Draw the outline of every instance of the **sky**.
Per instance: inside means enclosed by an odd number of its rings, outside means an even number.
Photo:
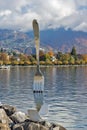
[[[32,30],[32,23],[33,19],[37,19],[38,22],[41,30],[51,29],[55,29],[58,28],[63,27],[66,29],[70,28],[73,30],[79,31],[78,30],[82,31],[87,32],[87,0],[0,0],[0,28],[3,29],[12,29],[16,30],[27,31]]]

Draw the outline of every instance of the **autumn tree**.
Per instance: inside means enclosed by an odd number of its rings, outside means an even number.
[[[0,53],[0,60],[4,61],[8,61],[9,59],[9,57],[7,53]]]
[[[51,50],[49,51],[48,52],[48,53],[50,57],[54,56],[54,52]]]
[[[3,65],[3,62],[4,61],[0,60],[0,65]]]
[[[86,64],[87,62],[87,54],[82,54],[81,58],[82,56],[82,60],[84,60]]]
[[[20,54],[19,57],[21,61],[25,61],[29,59],[28,58],[26,55],[22,54]]]
[[[10,62],[12,63],[10,64],[15,65],[19,65],[19,62],[16,60],[14,60]]]

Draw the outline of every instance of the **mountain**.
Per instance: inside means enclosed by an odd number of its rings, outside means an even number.
[[[25,54],[26,50],[28,53],[28,49],[31,53],[31,48],[35,47],[34,46],[34,42],[33,38],[29,37],[30,36],[26,34],[26,33],[18,31],[5,29],[0,29],[0,48],[3,48],[11,50],[11,49],[14,50],[18,50],[20,52],[24,52]]]
[[[45,44],[51,46],[53,48],[63,52],[70,52],[73,46],[75,46],[78,53],[87,53],[87,32],[76,31],[72,31],[71,29],[66,30],[63,28],[59,28],[61,29],[52,30],[42,31],[40,37],[41,35],[41,41],[45,46]]]
[[[77,51],[77,53],[87,53],[87,32],[75,31],[74,31],[70,29],[66,30],[63,28],[59,28],[59,29],[52,30],[54,29],[52,29],[40,31],[40,39],[41,47],[45,49],[45,50],[52,49],[56,51],[69,52],[70,52],[73,46],[75,46]],[[34,36],[32,31],[26,32],[17,31],[13,30],[4,29],[0,29],[0,47],[3,48],[15,49],[21,51],[19,52],[29,53],[27,54],[32,53],[32,49],[34,51],[35,46],[34,41]]]
[[[42,46],[48,49],[53,48],[53,50],[65,52],[70,52],[73,46],[75,46],[77,51],[77,53],[87,53],[87,32],[78,31],[74,31],[70,29],[66,30],[64,28],[61,28],[57,29],[54,30],[52,29],[41,31],[40,32],[40,41]],[[33,37],[33,32],[28,32],[27,34],[33,38],[34,36]]]

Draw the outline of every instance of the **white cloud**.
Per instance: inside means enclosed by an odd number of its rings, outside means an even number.
[[[84,22],[82,23],[75,28],[75,30],[81,30],[79,31],[84,30],[82,31],[87,32],[87,23]]]
[[[9,9],[14,10],[18,8],[21,8],[22,6],[26,6],[27,3],[27,0],[0,0],[0,9]],[[29,3],[30,0],[28,0]]]
[[[87,31],[87,26],[86,28],[87,20],[86,16],[87,12],[87,0],[80,0],[82,1],[76,0],[66,0],[68,1],[62,0],[43,0],[45,1],[39,0],[4,0],[0,0],[0,28],[8,28],[17,29],[21,28],[23,30],[28,30],[32,29],[32,21],[33,19],[37,19],[40,24],[40,29],[55,28],[57,28],[63,26],[66,28],[71,28],[75,30],[78,30]],[[86,24],[83,24],[84,23]]]
[[[7,16],[11,14],[11,11],[9,10],[3,10],[5,11],[0,11],[0,16]]]

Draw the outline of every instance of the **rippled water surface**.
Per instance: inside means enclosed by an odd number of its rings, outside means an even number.
[[[50,121],[51,122],[57,122],[61,125],[62,125],[69,130],[87,130],[87,68],[86,66],[80,67],[76,67],[72,66],[74,67],[42,67],[41,69],[45,78],[45,89],[43,99],[46,104],[48,104],[48,109],[49,111],[46,119]],[[37,107],[37,100],[40,100],[34,95],[33,94],[32,87],[33,83],[33,79],[36,69],[35,67],[13,67],[9,70],[0,70],[0,101],[3,103],[8,103],[8,104],[16,106],[19,110],[26,111],[26,113],[29,108],[33,108]]]

